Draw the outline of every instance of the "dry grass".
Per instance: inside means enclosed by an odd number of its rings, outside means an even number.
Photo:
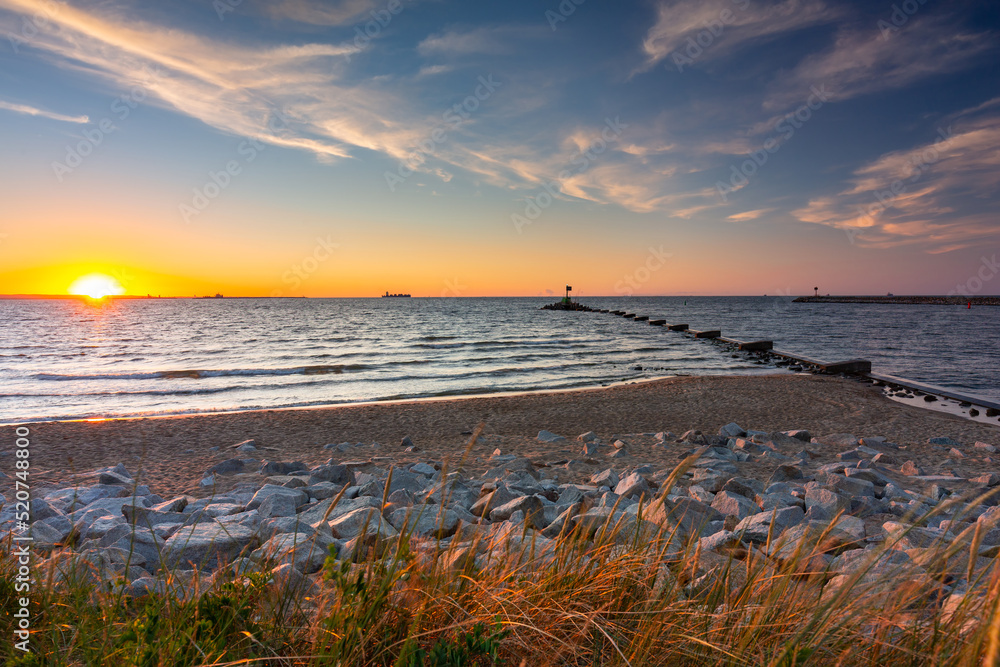
[[[40,571],[32,595],[32,656],[23,656],[5,641],[7,664],[159,666],[164,665],[492,665],[768,665],[996,665],[1000,657],[1000,580],[994,560],[974,558],[980,531],[959,542],[931,545],[920,552],[924,575],[903,568],[873,570],[876,556],[904,546],[908,533],[893,534],[857,571],[830,587],[825,551],[841,549],[820,535],[781,561],[769,557],[771,543],[727,556],[700,551],[695,540],[679,555],[680,533],[650,532],[646,523],[622,520],[591,535],[577,527],[550,541],[527,532],[488,536],[465,544],[420,540],[404,534],[388,543],[374,544],[351,560],[328,559],[319,584],[272,576],[268,563],[251,573],[234,574],[230,568],[190,581],[179,574],[175,592],[131,600],[120,587],[97,579],[83,566],[63,579]],[[3,636],[13,637],[13,560],[4,555],[0,601],[7,612],[0,621]]]

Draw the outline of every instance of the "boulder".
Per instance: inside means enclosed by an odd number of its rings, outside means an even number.
[[[129,489],[119,485],[110,485],[99,484],[91,486],[64,488],[47,494],[44,499],[66,511],[71,511],[88,505],[100,499],[113,498],[119,498],[130,495]]]
[[[427,477],[432,477],[437,472],[434,467],[425,463],[418,463],[413,465],[409,468],[410,472],[426,476]]]
[[[273,536],[250,555],[251,559],[258,562],[265,560],[283,565],[291,565],[298,573],[311,574],[320,570],[323,566],[329,553],[329,542],[318,540],[316,535],[305,533],[285,533]]]
[[[616,472],[610,468],[608,468],[591,476],[590,480],[590,484],[598,487],[605,486],[612,488],[616,488],[620,481],[620,479]]]
[[[804,500],[789,493],[779,492],[759,495],[759,503],[762,510],[767,511],[789,507],[799,507],[805,509]]]
[[[695,484],[688,487],[687,492],[690,497],[699,502],[710,505],[714,498],[714,494],[708,491],[700,485]]]
[[[347,540],[357,537],[363,533],[367,535],[373,535],[383,539],[395,537],[398,533],[394,527],[383,518],[379,509],[370,507],[363,508],[354,510],[336,518],[330,522],[330,528],[334,537]]]
[[[801,523],[805,519],[805,514],[801,507],[792,506],[760,513],[743,518],[736,526],[735,533],[739,534],[743,540],[759,544],[767,543],[769,533],[772,539],[781,535],[785,530]]]
[[[516,498],[492,510],[489,515],[490,520],[494,522],[507,520],[517,511],[523,512],[525,518],[525,522],[529,527],[544,528],[544,513],[542,503],[537,497],[532,495]]]
[[[801,469],[792,465],[779,465],[768,479],[768,485],[779,482],[804,479],[804,475]]]
[[[236,525],[224,526],[216,521],[211,521],[179,529],[165,542],[162,557],[168,567],[190,566],[213,571],[221,562],[229,562],[254,543],[255,538],[254,531],[247,527]]]
[[[42,521],[57,516],[62,516],[63,512],[42,498],[32,498],[30,503],[31,517],[33,522]],[[0,500],[0,506],[6,501]]]
[[[269,495],[283,495],[292,499],[295,503],[297,507],[308,503],[310,497],[306,493],[299,489],[289,489],[282,486],[267,484],[260,488],[246,505],[246,509],[257,509]]]
[[[257,508],[257,510],[262,520],[271,518],[282,517],[290,517],[295,515],[298,507],[300,498],[294,497],[290,494],[271,494],[265,498]]]
[[[565,436],[561,436],[553,433],[546,430],[543,430],[538,433],[538,435],[536,439],[540,442],[545,443],[551,443],[562,442],[566,440]]]
[[[230,448],[241,452],[253,452],[257,451],[256,442],[252,439],[246,440],[231,446]]]
[[[453,535],[457,529],[460,521],[458,515],[455,511],[436,505],[421,505],[412,507],[395,509],[389,516],[389,523],[397,530],[402,533],[408,533],[416,537],[444,539]]]
[[[368,496],[361,496],[353,499],[341,498],[337,504],[333,505],[336,498],[323,500],[312,505],[297,515],[302,522],[309,525],[314,525],[322,520],[326,515],[326,521],[329,522],[358,509],[375,509],[381,511],[381,499]]]
[[[742,557],[746,555],[747,550],[747,546],[741,539],[740,535],[734,532],[725,530],[722,530],[705,537],[700,538],[698,546],[702,551],[714,551],[721,554],[731,555],[734,557]]]
[[[66,543],[72,529],[72,525],[66,517],[61,517],[62,520],[51,518],[47,520],[32,522],[29,531],[30,536],[34,539],[33,547],[42,550],[48,550]]]
[[[700,535],[709,523],[723,520],[725,515],[709,505],[687,498],[674,499],[661,496],[644,511],[643,518],[663,528],[665,532],[670,533],[676,532],[683,536]]]
[[[286,475],[292,472],[303,471],[308,469],[305,463],[300,461],[292,462],[266,461],[262,463],[259,473],[266,476],[277,475]],[[322,480],[325,481],[333,481],[331,480]]]
[[[712,502],[711,507],[726,516],[734,516],[738,519],[742,519],[760,512],[760,507],[755,503],[744,496],[728,491],[723,490],[716,494]]]
[[[744,436],[747,432],[734,422],[732,422],[720,428],[719,433],[720,436],[731,437],[735,438]]]
[[[343,486],[348,486],[354,483],[353,473],[347,466],[341,465],[323,465],[311,470],[308,479],[308,485],[315,485],[323,482],[327,482]]]
[[[840,511],[849,509],[851,500],[828,489],[815,487],[807,489],[805,500],[805,504],[806,510],[810,510],[814,507],[818,507],[822,512],[831,517]]]
[[[845,477],[840,475],[830,474],[822,478],[823,483],[837,491],[850,496],[863,496],[874,497],[874,483],[858,476]]]
[[[827,522],[805,521],[789,528],[783,532],[779,539],[773,541],[763,549],[769,556],[779,561],[784,561],[794,557],[807,556],[811,554],[826,554],[837,555],[849,549],[859,548],[863,545],[850,534],[835,527],[830,527]]]
[[[619,482],[614,488],[614,492],[618,495],[625,498],[652,496],[652,491],[644,477],[637,472],[633,472],[622,479]]]
[[[205,475],[224,475],[240,473],[246,471],[246,464],[243,459],[235,458],[231,458],[218,463],[212,466],[205,471]],[[257,462],[251,459],[251,464]]]
[[[511,493],[503,483],[498,483],[494,491],[484,495],[475,502],[469,510],[474,516],[489,516],[490,511],[506,504],[516,498],[515,494]]]
[[[760,494],[764,492],[765,485],[758,481],[753,479],[741,477],[735,477],[728,480],[723,486],[721,491],[726,491],[740,495],[752,501]]]

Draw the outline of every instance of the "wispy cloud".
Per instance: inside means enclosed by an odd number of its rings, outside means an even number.
[[[987,33],[974,33],[959,29],[949,19],[919,16],[912,19],[887,40],[874,25],[843,29],[838,34],[833,45],[824,52],[808,56],[788,74],[777,79],[765,104],[766,108],[783,108],[797,101],[810,86],[821,84],[830,91],[831,100],[838,101],[878,91],[903,87],[923,78],[955,71],[967,66],[985,52],[996,48],[996,40]]]
[[[39,31],[32,41],[33,48],[56,65],[89,76],[102,77],[117,89],[143,85],[155,103],[195,118],[219,130],[242,136],[255,136],[275,145],[312,151],[323,159],[347,158],[353,145],[401,157],[420,134],[399,111],[403,107],[394,93],[375,86],[345,83],[343,55],[357,51],[353,44],[305,44],[259,48],[207,39],[178,29],[170,29],[112,15],[103,15],[66,5],[49,19],[59,29]],[[41,11],[45,0],[0,0],[0,6],[25,16]],[[0,28],[16,28],[20,17],[0,15]],[[284,120],[281,131],[268,128],[270,120],[280,111]],[[151,82],[141,72],[158,72]]]
[[[418,76],[431,76],[446,73],[452,70],[453,66],[443,65],[435,65],[431,66],[427,66],[421,67],[418,73]]]
[[[768,208],[761,209],[746,211],[728,216],[727,219],[736,222],[742,222],[757,219],[764,215],[773,211],[775,209]]]
[[[502,25],[493,27],[483,27],[471,29],[453,29],[431,35],[420,42],[417,47],[418,53],[424,56],[446,56],[461,57],[475,54],[482,55],[504,55],[516,53],[519,44],[540,37],[549,37],[539,26]]]
[[[56,66],[103,79],[119,90],[141,83],[153,102],[237,136],[252,136],[274,145],[310,151],[323,161],[349,158],[362,147],[408,164],[413,152],[443,121],[440,97],[429,104],[408,83],[368,76],[358,83],[342,55],[357,50],[353,45],[307,44],[261,48],[204,38],[189,32],[66,6],[52,20],[59,29],[38,32],[32,47]],[[512,82],[504,81],[493,100],[454,127],[446,123],[448,136],[417,170],[445,182],[452,181],[456,167],[499,187],[516,189],[550,181],[579,157],[584,143],[600,139],[602,117],[595,118],[595,127],[578,129],[562,120],[541,125],[511,121],[538,117],[538,111],[553,100],[539,98],[541,87],[533,85],[514,93]],[[616,143],[589,168],[564,181],[565,196],[603,203],[614,203],[636,211],[653,211],[667,202],[664,185],[672,167],[621,151]],[[420,50],[443,57],[484,51],[498,53],[519,40],[534,39],[533,32],[507,27],[462,33],[452,31],[426,39]],[[526,131],[497,133],[480,125],[493,107],[502,103],[508,99],[508,120]],[[0,7],[31,16],[45,0],[0,0]],[[460,102],[480,85],[472,76],[467,86],[447,95]],[[0,15],[0,29],[16,27],[18,18]],[[450,64],[429,66],[422,74],[442,73]],[[143,71],[156,71],[156,77],[142,77]]]
[[[683,49],[690,39],[704,32],[710,41],[709,47],[700,46],[699,57],[706,60],[721,57],[748,43],[833,20],[837,13],[819,0],[786,0],[770,4],[740,0],[675,0],[660,3],[657,9],[657,20],[647,33],[642,46],[647,59],[642,69],[647,69],[677,53],[690,57]]]
[[[8,102],[0,100],[0,108],[9,111],[21,114],[46,118],[57,121],[81,124],[85,124],[89,122],[89,117],[85,115],[71,116],[48,111],[27,105]]]
[[[1000,224],[995,215],[993,201],[1000,191],[1000,114],[996,113],[997,99],[956,115],[951,131],[943,130],[945,137],[905,150],[891,152],[855,170],[850,187],[833,196],[814,197],[805,207],[791,212],[800,221],[844,229],[857,244],[873,247],[890,247],[902,245],[920,245],[930,252],[942,252],[970,246],[982,239],[1000,235]]]
[[[315,0],[253,0],[257,10],[274,19],[293,21],[314,25],[326,25],[333,26],[346,24],[363,16],[376,7],[376,0],[329,0],[325,1]]]

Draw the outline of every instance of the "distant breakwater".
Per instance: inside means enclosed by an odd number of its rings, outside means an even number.
[[[796,298],[793,302],[812,303],[856,303],[889,304],[946,305],[1000,306],[1000,296],[979,296],[969,297],[958,295],[960,296],[804,296]]]

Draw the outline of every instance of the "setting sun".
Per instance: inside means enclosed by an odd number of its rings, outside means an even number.
[[[69,287],[68,294],[75,295],[87,296],[94,299],[100,299],[107,296],[123,294],[125,290],[115,278],[104,274],[90,274],[79,278]]]

